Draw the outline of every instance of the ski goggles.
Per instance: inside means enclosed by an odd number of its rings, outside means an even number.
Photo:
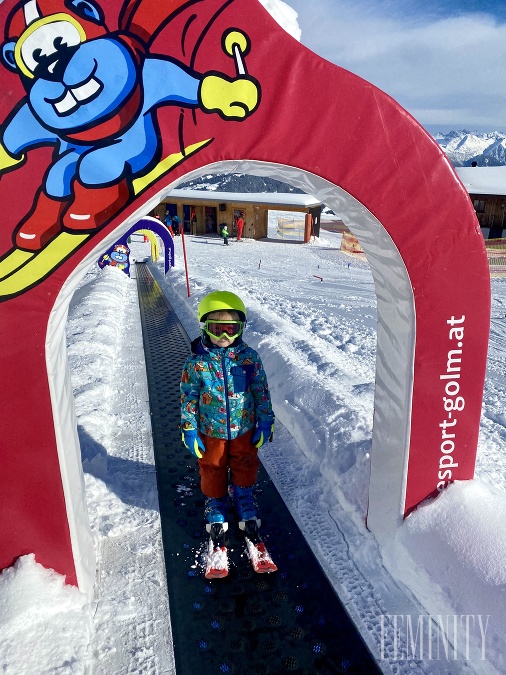
[[[235,339],[243,332],[243,322],[239,321],[221,321],[205,320],[203,330],[210,336],[216,338],[224,338]]]

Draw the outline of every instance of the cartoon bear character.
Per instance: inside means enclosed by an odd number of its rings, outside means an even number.
[[[99,267],[103,268],[108,265],[112,267],[116,267],[128,274],[129,264],[129,255],[130,251],[127,245],[117,244],[113,248],[109,255],[108,253],[103,255],[99,262]]]
[[[15,236],[15,244],[26,251],[38,251],[62,231],[92,233],[107,223],[134,198],[133,179],[149,173],[160,159],[161,141],[157,134],[156,110],[162,106],[170,105],[216,113],[225,119],[241,121],[254,112],[260,101],[258,82],[241,70],[235,79],[216,72],[201,74],[168,57],[149,54],[149,43],[154,31],[153,21],[167,22],[170,15],[186,3],[182,0],[125,2],[120,15],[120,31],[109,32],[100,6],[93,0],[21,0],[11,12],[6,23],[1,56],[5,66],[19,75],[27,94],[14,109],[0,131],[0,173],[14,170],[25,161],[27,150],[52,144],[55,148],[52,162],[36,195],[32,208],[19,224]]]
[[[208,392],[204,392],[202,395],[202,400],[205,405],[207,405],[211,404],[212,400],[212,395]]]

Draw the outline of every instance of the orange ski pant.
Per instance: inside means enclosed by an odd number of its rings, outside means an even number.
[[[201,434],[201,438],[204,444],[206,451],[198,461],[201,480],[201,490],[206,497],[221,498],[227,494],[228,484],[228,473],[229,469],[232,483],[241,487],[249,487],[256,484],[259,464],[257,448],[251,444],[252,430],[232,440],[217,438]]]

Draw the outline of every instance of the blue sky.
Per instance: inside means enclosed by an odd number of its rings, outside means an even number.
[[[283,0],[298,13],[298,22],[302,32],[302,42],[316,53],[373,83],[394,98],[431,132],[463,129],[483,131],[506,130],[506,1],[478,0]]]

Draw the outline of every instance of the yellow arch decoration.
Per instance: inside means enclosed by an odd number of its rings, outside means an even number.
[[[159,258],[160,253],[160,249],[159,245],[158,240],[154,232],[144,229],[142,229],[135,232],[135,234],[142,234],[148,238],[151,244],[151,255],[153,262],[157,262]]]

